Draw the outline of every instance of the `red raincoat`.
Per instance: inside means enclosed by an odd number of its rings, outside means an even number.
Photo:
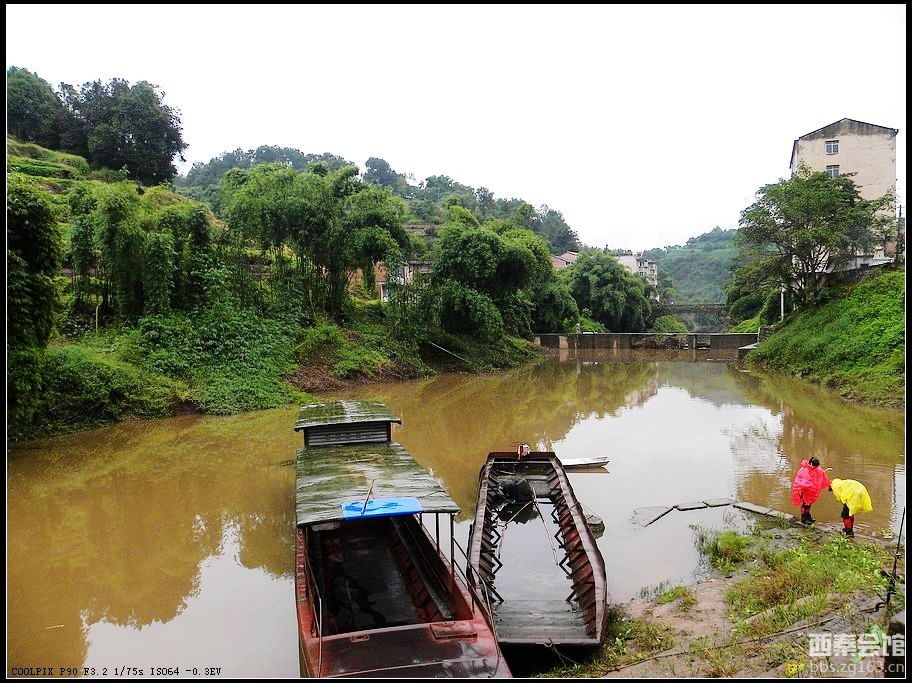
[[[802,504],[811,505],[820,497],[822,491],[831,486],[827,475],[822,468],[811,466],[808,460],[803,460],[792,485],[792,504],[798,506]]]

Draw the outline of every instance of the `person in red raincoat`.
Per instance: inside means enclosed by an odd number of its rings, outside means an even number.
[[[820,496],[822,491],[827,489],[830,483],[825,471],[819,467],[820,463],[817,457],[812,457],[811,459],[802,461],[801,465],[795,477],[792,487],[792,504],[801,506],[801,523],[810,524],[815,522],[810,513],[810,507]]]

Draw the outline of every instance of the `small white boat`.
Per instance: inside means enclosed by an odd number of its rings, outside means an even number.
[[[590,468],[604,466],[609,462],[609,458],[605,456],[590,456],[592,457],[572,458],[561,459],[561,463],[564,468]]]

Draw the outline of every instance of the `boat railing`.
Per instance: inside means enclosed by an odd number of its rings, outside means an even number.
[[[464,580],[472,601],[473,617],[476,612],[476,605],[481,611],[496,641],[497,637],[496,626],[493,616],[493,611],[487,584],[469,562],[467,551],[453,538],[453,546],[461,553],[465,570],[456,562],[455,558],[451,558],[452,564]],[[498,662],[497,668],[499,669],[501,654],[499,646],[497,650]],[[480,587],[481,595],[476,587]]]
[[[452,564],[459,573],[466,585],[472,599],[473,616],[477,608],[481,609],[486,619],[490,620],[490,626],[494,631],[491,603],[487,588],[487,584],[469,561],[467,553],[458,542],[454,540],[454,546],[461,554],[465,571],[453,557]]]
[[[310,562],[305,562],[306,577],[308,589],[313,598],[310,602],[313,615],[313,623],[316,629],[316,634],[318,642],[318,665],[316,677],[322,677],[323,614],[324,613],[322,596],[318,588],[317,582],[312,570]]]

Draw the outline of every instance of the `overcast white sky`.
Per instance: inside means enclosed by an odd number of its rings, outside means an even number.
[[[515,197],[559,210],[586,245],[639,250],[677,244],[719,226],[732,229],[761,186],[787,176],[792,142],[797,137],[845,117],[899,129],[897,144],[898,193],[905,210],[906,10],[904,5],[481,6],[6,5],[7,65],[28,68],[53,85],[119,78],[156,83],[166,93],[165,103],[180,110],[187,150],[180,171],[234,148],[252,149],[264,144],[294,147],[306,153],[332,152],[363,166],[371,155],[385,159],[397,171],[421,178],[441,174],[473,187],[486,186],[498,197]]]

